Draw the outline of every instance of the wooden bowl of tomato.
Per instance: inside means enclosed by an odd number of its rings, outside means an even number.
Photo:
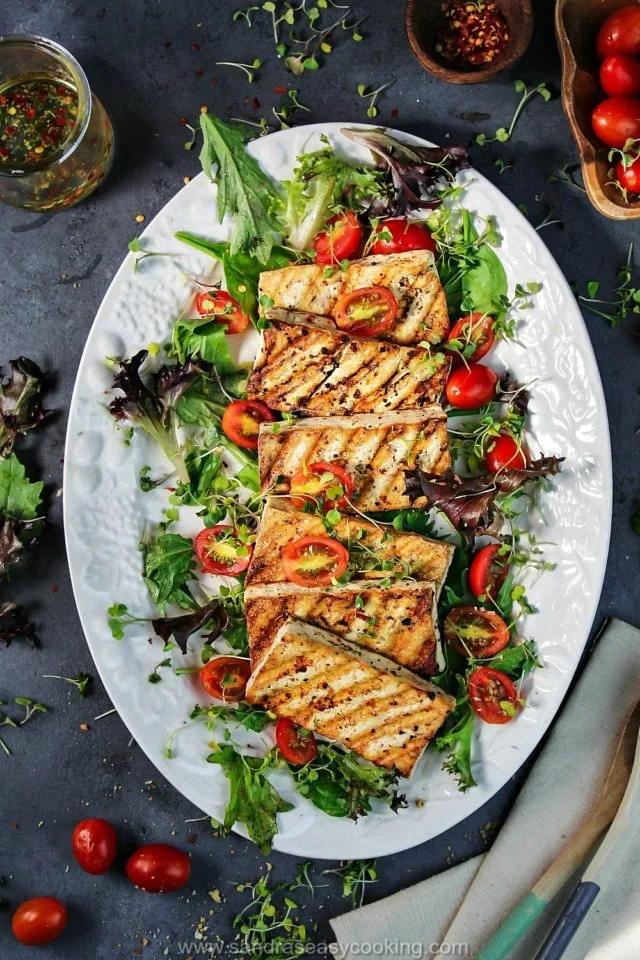
[[[640,3],[631,3],[627,0],[558,0],[556,7],[556,34],[562,60],[562,96],[563,106],[580,154],[584,184],[588,197],[595,208],[609,218],[621,220],[640,218]]]

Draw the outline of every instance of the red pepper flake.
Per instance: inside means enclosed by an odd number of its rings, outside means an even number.
[[[392,119],[396,119],[398,116],[399,112],[398,108],[393,107],[395,108],[391,108],[390,115]]]
[[[56,118],[56,125],[60,127],[62,127],[66,126],[67,121],[64,117],[60,116]]]
[[[53,593],[57,593],[59,590],[59,585],[57,584],[53,584],[51,588]]]
[[[437,34],[436,50],[444,59],[473,66],[481,66],[492,62],[505,49],[510,37],[509,27],[497,4],[491,0],[481,3],[476,0],[446,0],[442,4],[444,22]]]
[[[258,98],[254,98],[253,101],[252,105],[254,110],[256,110],[260,109],[261,105],[260,101]]]
[[[195,43],[194,42],[191,46],[192,51],[200,51],[201,48],[199,44]]]
[[[288,93],[288,88],[283,86],[275,86],[274,89],[275,93],[279,95],[284,95]]]
[[[179,119],[179,123],[182,127],[183,126],[187,125],[189,119],[185,116],[181,116]]]
[[[203,76],[204,72],[204,70],[202,69],[197,69],[195,72],[195,76],[198,77],[198,78]]]
[[[195,844],[197,840],[197,835],[196,833],[192,833],[188,835],[186,839],[187,843],[191,844]]]
[[[164,47],[166,48],[170,48],[172,45],[172,41],[170,40],[166,40],[164,43]]]

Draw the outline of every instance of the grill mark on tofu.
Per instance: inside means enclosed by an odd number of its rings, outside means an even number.
[[[345,543],[360,537],[360,541],[383,559],[393,560],[397,564],[396,571],[405,576],[409,575],[417,580],[435,582],[438,593],[448,570],[455,549],[452,545],[415,534],[398,532],[387,527],[381,529],[373,523],[356,516],[342,515],[332,534],[335,538]],[[303,536],[326,536],[326,530],[321,517],[299,511],[279,501],[268,501],[263,512],[251,562],[245,580],[245,586],[286,582],[281,560],[281,554],[286,545]],[[380,572],[364,570],[358,579],[380,579]],[[385,571],[384,576],[388,576],[390,571]]]
[[[288,492],[291,479],[297,471],[316,462],[336,463],[349,473],[355,484],[351,499],[355,509],[366,512],[407,508],[411,504],[405,492],[405,470],[417,465],[426,472],[440,474],[451,468],[446,417],[440,406],[433,406],[421,413],[400,413],[377,417],[373,415],[342,417],[312,418],[281,428],[274,435],[271,424],[263,424],[258,441],[260,480],[263,489],[272,489],[279,494]],[[347,504],[343,509],[350,512]]]
[[[425,340],[433,344],[440,342],[448,334],[449,324],[446,297],[438,276],[433,255],[430,251],[421,250],[396,254],[374,255],[351,262],[345,271],[338,271],[328,278],[324,276],[325,268],[318,264],[296,265],[262,273],[260,280],[260,293],[269,296],[279,308],[311,312],[333,318],[338,300],[346,294],[364,287],[379,285],[391,290],[398,304],[398,317],[382,337],[388,341],[400,344],[413,344]]]
[[[455,700],[427,682],[381,657],[358,650],[327,632],[295,620],[288,620],[279,630],[260,664],[252,675],[247,686],[247,701],[262,705],[321,735],[337,740],[367,759],[385,767],[395,767],[403,776],[409,776],[426,746],[455,704]]]
[[[245,614],[247,621],[252,667],[256,668],[280,626],[290,617],[327,630],[378,653],[418,673],[429,676],[438,672],[443,666],[435,614],[435,588],[433,584],[399,580],[394,586],[381,588],[367,581],[357,581],[338,588],[307,588],[290,585],[247,588],[245,596]],[[359,597],[359,609],[355,606]]]
[[[323,415],[354,413],[381,412],[398,408],[418,409],[439,399],[445,386],[451,360],[440,353],[431,355],[423,348],[398,346],[376,340],[350,338],[343,334],[287,321],[282,322],[283,311],[267,311],[267,319],[274,313],[280,318],[264,331],[261,349],[247,386],[247,397],[261,400],[274,410]]]

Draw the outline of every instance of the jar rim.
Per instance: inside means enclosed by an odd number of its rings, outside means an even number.
[[[0,52],[3,46],[16,45],[34,46],[40,48],[49,53],[61,62],[68,69],[76,83],[78,96],[79,106],[84,104],[85,108],[83,112],[81,123],[75,127],[68,140],[68,148],[48,166],[41,169],[53,169],[66,162],[75,151],[82,140],[89,126],[92,106],[92,95],[88,80],[84,71],[77,59],[64,47],[56,41],[34,34],[0,34]],[[25,171],[7,172],[0,170],[0,176],[12,179],[33,176],[34,170]]]

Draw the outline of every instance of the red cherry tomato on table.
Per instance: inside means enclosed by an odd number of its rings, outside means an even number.
[[[335,321],[339,329],[347,331],[352,335],[366,337],[375,337],[389,328],[398,315],[398,304],[392,292],[384,287],[375,285],[370,287],[360,288],[346,294],[339,299],[335,308]]]
[[[484,666],[478,668],[470,675],[468,687],[471,705],[480,718],[489,724],[502,724],[510,721],[515,714],[518,697],[517,691],[511,679],[503,672]]]
[[[449,403],[453,406],[463,409],[472,409],[488,403],[494,399],[499,378],[493,370],[479,363],[473,363],[469,367],[463,366],[454,370],[450,376],[446,386],[446,396]]]
[[[60,901],[52,897],[44,896],[28,900],[21,904],[12,916],[12,931],[16,939],[22,944],[36,946],[48,944],[57,939],[63,931],[67,922],[67,912],[65,907]]]
[[[360,252],[363,236],[363,229],[355,213],[350,211],[332,216],[327,223],[327,230],[319,233],[313,244],[316,255],[315,262],[320,264],[327,265],[339,263],[344,259],[352,259]]]
[[[640,55],[640,5],[634,4],[622,8],[614,12],[603,22],[597,37],[596,46],[598,56],[601,60],[611,54],[622,54],[632,56]]]
[[[470,589],[477,598],[489,595],[495,599],[508,575],[508,565],[500,560],[499,553],[502,544],[494,543],[481,548],[474,556],[470,565],[468,579]]]
[[[592,116],[592,123],[593,131],[600,140],[609,146],[622,149],[628,139],[640,139],[640,100],[633,98],[607,98],[595,107]]]
[[[485,465],[490,473],[496,474],[505,469],[527,469],[527,460],[522,448],[510,434],[501,434],[491,442],[485,456]]]
[[[452,648],[462,655],[477,658],[494,656],[508,644],[510,637],[509,630],[505,622],[497,613],[472,606],[454,607],[447,615],[444,624],[444,636]]]
[[[229,702],[239,702],[244,698],[247,684],[251,671],[249,662],[241,658],[229,656],[218,656],[207,663],[199,672],[199,679],[206,693],[211,697]]]
[[[424,249],[436,253],[436,245],[429,230],[419,223],[408,221],[404,219],[390,219],[377,224],[375,231],[377,234],[381,233],[390,234],[390,237],[385,236],[375,241],[371,247],[371,253],[375,255],[381,255],[398,253]]]
[[[222,576],[237,576],[249,567],[254,546],[242,542],[234,528],[228,525],[218,525],[211,528],[206,528],[197,535],[194,541],[194,548],[198,559],[203,566],[204,572]]]
[[[107,821],[101,818],[91,818],[79,822],[74,829],[72,836],[72,850],[75,858],[81,867],[88,873],[94,875],[99,875],[106,872],[113,864],[117,850],[117,835],[113,826]]]
[[[619,54],[613,54],[605,58],[600,68],[600,81],[603,88],[609,97],[636,97],[640,92],[640,63],[631,57]]]
[[[304,467],[295,473],[291,480],[289,489],[290,493],[299,495],[290,497],[292,504],[300,509],[304,508],[305,503],[317,502],[326,510],[333,508],[342,509],[347,505],[348,500],[354,489],[354,482],[350,475],[340,465],[327,462],[320,461]]]
[[[315,738],[312,732],[295,724],[288,718],[278,718],[275,731],[276,741],[279,751],[287,762],[296,765],[303,765],[314,759],[317,754],[317,746]]]
[[[219,323],[227,326],[227,333],[231,334],[242,333],[249,327],[250,319],[242,310],[239,303],[224,290],[213,290],[200,293],[196,300],[196,308],[202,317],[213,317]]]
[[[615,172],[616,179],[620,185],[630,193],[640,194],[640,159],[638,159],[625,168],[622,160],[616,165]]]
[[[447,343],[455,341],[458,351],[467,361],[471,360],[475,363],[484,357],[495,343],[494,327],[495,321],[493,317],[480,313],[474,313],[459,319],[450,331]]]
[[[345,546],[338,541],[326,536],[304,536],[287,545],[282,552],[282,560],[285,577],[291,582],[301,586],[329,585],[346,571],[349,561],[349,553]]]
[[[275,422],[275,417],[266,405],[260,401],[254,400],[235,400],[228,405],[222,417],[222,428],[225,435],[240,447],[254,450],[258,448],[259,429],[262,422]]]
[[[131,855],[125,867],[127,876],[133,885],[147,892],[154,893],[163,893],[176,891],[181,888],[187,883],[190,873],[190,861],[188,856],[182,851],[168,844],[150,844],[140,848]]]

